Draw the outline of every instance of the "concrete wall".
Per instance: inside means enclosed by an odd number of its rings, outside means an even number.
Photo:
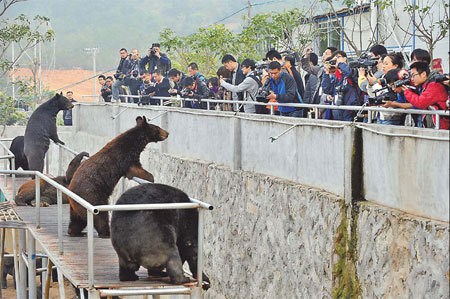
[[[402,159],[417,167],[410,172],[418,171],[420,166],[430,180],[435,180],[423,159],[415,160],[411,153],[429,147],[444,153],[449,144],[421,139],[403,138],[411,150],[402,150],[403,156],[394,155],[396,140],[364,131],[361,137],[362,147],[364,174],[362,182],[366,197],[373,196],[370,201],[348,204],[342,195],[321,190],[320,176],[314,174],[316,168],[330,164],[322,173],[326,182],[345,196],[346,168],[349,159],[346,129],[302,126],[294,129],[273,143],[265,142],[268,137],[277,135],[289,127],[288,123],[272,122],[285,119],[273,117],[240,120],[238,125],[228,117],[208,112],[204,115],[182,114],[176,109],[153,122],[169,130],[170,135],[166,142],[150,145],[140,156],[144,167],[154,174],[156,180],[182,189],[192,197],[214,204],[215,210],[205,212],[205,270],[211,278],[212,287],[205,295],[210,298],[331,298],[350,276],[355,285],[353,290],[364,298],[411,298],[449,298],[449,223],[422,218],[374,203],[385,202],[391,191],[400,190],[396,184],[389,185],[385,191],[370,182],[384,175],[396,175],[392,169],[386,174],[373,173],[367,164],[379,167],[385,163],[382,159]],[[67,132],[61,132],[61,139],[77,151],[87,151],[93,154],[106,144],[114,135],[132,126],[137,115],[157,116],[161,111],[131,108],[123,112],[114,124],[108,112],[118,113],[124,108],[101,106],[78,106],[74,116],[84,121]],[[66,165],[73,156],[62,152],[62,158],[51,158],[50,172],[57,171],[59,159]],[[448,132],[409,129],[414,134],[448,136]],[[243,140],[239,149],[229,146],[230,140]],[[118,183],[111,202],[120,195],[122,183]],[[214,142],[215,152],[205,153],[205,148]],[[59,150],[51,146],[51,157],[58,157]],[[428,198],[428,203],[446,195],[438,194]],[[448,168],[448,161],[446,165],[433,164],[434,169]],[[341,263],[345,264],[343,273],[336,270]],[[136,183],[124,181],[125,189]],[[215,119],[224,128],[214,128]],[[420,204],[419,195],[410,194]],[[308,120],[289,120],[307,124]],[[382,130],[392,127],[370,126]],[[320,124],[341,125],[329,121]],[[237,135],[233,125],[241,128]],[[338,177],[333,180],[327,171]],[[204,127],[198,135],[197,126]],[[197,153],[197,148],[202,148],[202,155]],[[310,187],[301,181],[308,180]]]
[[[355,141],[351,135],[345,144],[343,123],[319,120],[297,119],[255,115],[250,118],[246,115],[239,118],[230,113],[169,108],[167,113],[155,119],[153,123],[166,129],[171,134],[165,142],[158,144],[150,144],[148,148],[159,149],[165,153],[207,161],[237,169],[275,176],[328,191],[340,196],[345,196],[346,176],[349,184],[354,142],[362,142],[364,196],[367,200],[414,214],[444,221],[449,221],[449,146],[448,141],[427,140],[422,138],[402,137],[391,137],[364,131],[362,140]],[[134,126],[136,116],[145,115],[149,118],[155,117],[166,111],[155,108],[138,108],[134,106],[123,107],[102,104],[98,105],[76,105],[75,118],[78,125],[74,129],[78,132],[88,132],[99,137],[104,144],[118,134]],[[378,125],[365,125],[381,132],[419,135],[449,139],[449,131],[398,127]],[[272,143],[270,137],[276,137],[294,124],[298,125]],[[110,116],[119,115],[114,122]]]

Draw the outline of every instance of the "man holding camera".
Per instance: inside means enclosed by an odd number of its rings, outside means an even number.
[[[138,92],[140,87],[142,83],[142,79],[141,77],[143,72],[140,66],[141,59],[139,53],[138,49],[133,49],[131,52],[130,68],[126,75],[124,82],[125,84],[123,85],[129,86],[131,95],[138,95]],[[128,102],[131,102],[138,103],[139,98],[129,98]]]
[[[207,109],[207,103],[200,100],[207,98],[209,94],[209,90],[206,84],[203,80],[196,80],[191,77],[186,77],[182,82],[183,88],[181,92],[181,97],[193,99],[190,101],[185,101],[185,107],[197,109]]]
[[[180,94],[181,94],[182,87],[181,83],[184,79],[186,76],[185,74],[178,70],[174,68],[170,70],[169,69],[168,76],[170,79],[174,84],[174,85],[170,90],[169,88],[169,93],[173,95]]]
[[[328,95],[327,98],[327,102],[333,105],[357,106],[358,104],[357,89],[358,87],[352,77],[352,71],[347,62],[347,56],[345,52],[339,50],[334,52],[330,61],[325,64],[325,73],[323,76],[322,83],[323,92]],[[332,115],[334,120],[349,121],[353,120],[355,113],[354,111],[346,110],[332,110]]]
[[[381,78],[384,74],[382,68],[383,63],[382,60],[383,56],[387,54],[387,50],[384,46],[380,45],[376,45],[370,48],[370,55],[369,59],[377,60],[376,73],[371,70],[368,71],[364,68],[359,68],[359,73],[358,84],[360,88],[363,92],[370,93],[372,96],[373,91],[372,87],[377,81],[377,79]]]
[[[244,97],[244,101],[252,102],[256,102],[256,95],[258,91],[260,81],[254,72],[256,65],[254,61],[250,59],[245,59],[240,66],[243,74],[245,75],[245,79],[238,85],[234,85],[225,81],[223,78],[220,78],[220,85],[229,91],[235,94],[243,93]],[[255,104],[244,104],[244,113],[256,113]]]
[[[124,86],[125,82],[124,80],[131,67],[131,62],[130,62],[127,50],[125,48],[121,48],[123,49],[120,49],[120,55],[121,59],[120,60],[119,65],[114,76],[116,79],[112,86],[112,100],[113,102],[117,102],[119,101],[119,93],[121,89],[121,88],[123,84]],[[123,103],[125,100],[124,98],[120,99]]]
[[[105,78],[105,84],[102,86],[101,91],[101,95],[105,102],[111,102],[112,91],[113,77],[111,76],[109,76]]]
[[[156,69],[160,70],[162,75],[166,76],[171,67],[171,63],[169,59],[166,54],[160,52],[160,43],[153,43],[151,48],[148,51],[148,55],[141,59],[141,69],[147,69],[148,72],[152,74],[154,73]]]
[[[287,73],[281,71],[281,65],[278,61],[273,61],[269,63],[269,74],[270,76],[269,80],[266,80],[265,85],[268,84],[269,87],[270,85],[271,93],[265,98],[271,100],[275,100],[279,103],[302,103],[302,100],[298,92],[297,88],[296,83],[293,77]],[[303,110],[299,108],[287,106],[277,106],[281,116],[298,117],[303,117]]]
[[[433,79],[436,73],[431,73],[429,66],[426,62],[419,61],[414,63],[410,66],[411,78],[413,83],[418,93],[416,93],[406,86],[403,86],[404,94],[407,101],[419,109],[429,109],[430,107],[434,110],[446,110],[447,107],[446,102],[448,98],[448,95],[444,85],[439,82],[435,82]],[[440,129],[449,129],[449,118],[441,115],[440,122]],[[432,118],[433,123],[436,124],[436,117],[435,114]],[[431,128],[431,123],[427,125]]]

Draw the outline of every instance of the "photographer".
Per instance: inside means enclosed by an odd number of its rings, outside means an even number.
[[[325,64],[325,73],[323,76],[322,83],[323,92],[328,95],[327,100],[330,104],[340,106],[340,105],[347,106],[358,106],[358,99],[357,95],[359,91],[354,79],[352,77],[353,73],[347,63],[347,56],[345,52],[339,50],[334,52],[330,61]],[[334,120],[348,121],[352,121],[355,115],[355,111],[345,110],[332,110],[332,116]]]
[[[305,77],[305,91],[303,99],[304,102],[310,104],[318,104],[319,102],[318,97],[314,95],[317,88],[318,82],[318,78],[317,76],[312,74],[313,73],[308,73]],[[318,62],[318,56],[314,53],[310,53],[309,55],[310,65],[313,66],[317,66]]]
[[[148,51],[148,55],[141,59],[141,69],[147,69],[149,73],[153,74],[156,69],[160,70],[162,75],[166,76],[168,72],[171,68],[171,63],[169,59],[166,54],[160,52],[160,43],[153,43],[151,48]]]
[[[260,82],[259,78],[257,78],[254,72],[255,68],[255,62],[250,59],[246,59],[242,62],[241,67],[242,72],[245,76],[245,78],[239,85],[235,85],[228,83],[222,78],[220,78],[220,85],[226,89],[234,93],[244,93],[244,101],[252,102],[256,102],[256,94],[257,94]],[[255,106],[254,104],[244,104],[244,113],[256,113]]]
[[[367,59],[378,60],[377,69],[375,73],[370,69],[367,71],[364,67],[359,68],[359,73],[358,84],[360,89],[364,92],[368,93],[368,86],[372,86],[376,83],[377,79],[381,78],[383,75],[382,64],[383,66],[383,56],[387,55],[387,51],[385,47],[381,45],[376,45],[370,48],[370,55]]]
[[[105,102],[111,102],[112,90],[113,78],[112,76],[108,76],[107,78],[106,76],[105,84],[102,86],[101,91],[101,95]]]
[[[209,94],[209,90],[206,84],[203,80],[195,80],[191,77],[186,77],[182,82],[183,89],[181,92],[181,97],[192,99],[191,101],[185,101],[185,107],[197,109],[207,109],[207,103],[200,100],[207,98]]]
[[[297,88],[298,91],[302,99],[304,98],[304,87],[303,80],[300,73],[298,71],[295,67],[296,65],[295,61],[295,57],[292,55],[287,55],[283,57],[283,59],[284,65],[282,65],[282,69],[287,71],[295,80]]]
[[[124,82],[124,85],[129,86],[131,95],[138,95],[138,92],[140,87],[142,83],[142,79],[141,76],[143,72],[143,71],[140,67],[141,58],[137,49],[133,49],[131,52],[130,68],[126,75]],[[133,103],[131,102],[138,103],[139,98],[137,98],[128,98],[128,102]]]
[[[127,50],[125,48],[121,48],[123,49],[120,49],[120,55],[121,59],[120,60],[119,65],[114,76],[116,79],[112,86],[112,101],[115,102],[119,101],[119,93],[124,82],[125,77],[131,67],[131,63],[129,59]],[[125,98],[121,98],[120,101],[125,102]]]
[[[265,98],[271,100],[275,100],[279,103],[303,103],[297,89],[295,81],[293,77],[287,73],[281,71],[281,67],[280,63],[276,61],[272,61],[269,65],[269,69],[270,79],[265,81],[265,85],[267,84],[271,89],[271,93]],[[285,106],[279,106],[278,108],[281,116],[299,117],[303,117],[303,110],[300,108]]]
[[[182,89],[181,83],[184,79],[186,76],[185,74],[178,70],[174,68],[170,70],[169,69],[168,76],[172,81],[174,84],[173,88],[169,89],[169,93],[172,95],[180,94]]]
[[[417,89],[418,93],[416,93],[406,86],[402,87],[407,101],[419,109],[430,109],[430,107],[435,110],[446,110],[447,107],[446,102],[448,98],[447,92],[443,84],[439,82],[434,82],[434,76],[438,75],[434,72],[430,72],[429,65],[425,62],[419,62],[412,63],[411,68],[411,78],[414,85]],[[446,116],[440,116],[440,129],[449,129],[449,118]],[[426,123],[427,127],[432,127],[432,124]],[[435,114],[432,119],[435,126]]]
[[[153,91],[151,95],[153,97],[170,97],[169,88],[170,90],[170,84],[169,79],[163,76],[161,70],[157,69],[153,74]],[[160,101],[160,99],[152,99],[151,101],[152,105],[159,105]],[[169,100],[163,100],[163,103],[167,102]]]

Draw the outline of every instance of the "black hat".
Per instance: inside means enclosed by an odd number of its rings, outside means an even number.
[[[153,43],[151,48],[156,47],[160,48],[160,43]]]

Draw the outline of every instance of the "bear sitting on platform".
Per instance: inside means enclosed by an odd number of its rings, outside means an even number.
[[[36,184],[35,179],[28,181],[21,185],[15,198],[16,205],[34,205],[35,195],[36,190],[35,188]],[[53,179],[62,186],[68,187],[76,170],[77,170],[81,163],[84,157],[89,157],[89,154],[86,152],[82,152],[75,157],[70,163],[66,172],[66,176],[59,176]],[[58,203],[57,202],[57,189],[42,179],[40,179],[40,196],[41,206],[46,206]],[[63,197],[63,203],[68,203],[67,197]]]

